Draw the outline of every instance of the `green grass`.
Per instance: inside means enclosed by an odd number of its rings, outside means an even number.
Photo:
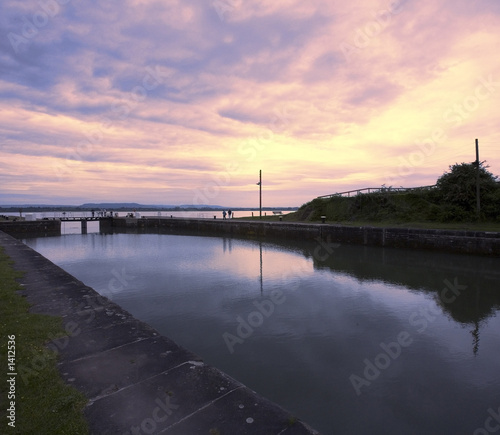
[[[12,268],[10,260],[0,247],[0,371],[1,375],[0,388],[1,403],[0,408],[0,432],[7,434],[89,434],[88,428],[82,412],[87,400],[84,396],[75,389],[64,384],[56,368],[57,355],[45,346],[50,337],[64,335],[61,318],[37,314],[29,313],[29,303],[15,292],[21,288],[15,279],[22,276]],[[15,388],[15,401],[16,415],[15,428],[8,426],[7,411],[11,401],[8,397],[9,389],[7,372],[9,371],[7,346],[10,335],[15,335],[15,367],[17,374]]]
[[[475,212],[442,201],[438,194],[433,191],[423,191],[421,192],[399,193],[376,193],[360,195],[353,197],[316,198],[300,207],[297,212],[283,216],[283,221],[308,222],[321,222],[321,216],[326,216],[326,222],[330,223],[353,226],[366,226],[412,228],[466,230],[500,232],[500,208],[492,207],[497,203],[485,202],[484,212],[480,218],[476,217]]]

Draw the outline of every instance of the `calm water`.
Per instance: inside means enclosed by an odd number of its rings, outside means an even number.
[[[258,392],[281,405],[325,434],[486,434],[497,425],[490,416],[500,414],[500,288],[500,259],[462,256],[355,246],[323,246],[316,242],[262,242],[228,238],[155,234],[102,234],[92,233],[26,240],[30,246],[164,334]]]

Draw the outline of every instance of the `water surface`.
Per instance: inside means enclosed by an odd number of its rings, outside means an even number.
[[[215,237],[156,234],[109,234],[89,233],[26,240],[29,245],[54,262],[159,331],[261,394],[277,403],[325,434],[472,434],[485,426],[485,420],[500,407],[500,322],[499,259],[369,247],[299,242],[274,242]]]

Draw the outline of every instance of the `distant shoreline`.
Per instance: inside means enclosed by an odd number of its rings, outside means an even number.
[[[106,206],[85,207],[79,206],[0,206],[0,214],[5,213],[32,213],[55,212],[73,212],[77,211],[88,212],[95,210],[107,209],[109,211],[123,212],[138,211],[148,211],[153,212],[167,211],[171,212],[178,211],[182,212],[193,211],[212,211],[212,212],[216,211],[220,212],[224,210],[243,211],[259,211],[259,208],[251,207],[183,207],[178,206],[172,207],[165,207],[157,206],[153,207],[113,206],[105,204]],[[290,211],[295,211],[299,209],[299,207],[262,207],[262,211],[271,211],[275,210]]]

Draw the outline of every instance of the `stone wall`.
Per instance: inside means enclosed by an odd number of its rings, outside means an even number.
[[[0,221],[0,230],[12,236],[17,236],[41,234],[46,235],[61,235],[61,220],[55,220],[20,221],[22,220],[12,221]]]
[[[114,218],[111,224],[114,228],[153,230],[215,233],[213,234],[255,237],[282,237],[288,239],[294,239],[313,240],[319,238],[330,242],[416,249],[426,249],[459,253],[500,256],[500,233],[453,230],[442,230],[368,227],[354,227],[329,224],[316,224],[281,222],[266,222],[235,220],[209,219],[153,218],[132,219],[128,218]]]

